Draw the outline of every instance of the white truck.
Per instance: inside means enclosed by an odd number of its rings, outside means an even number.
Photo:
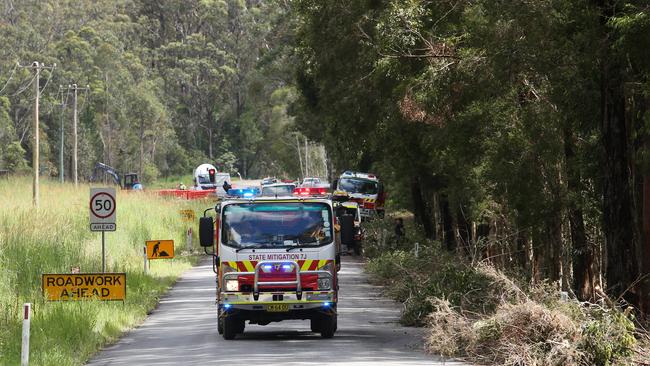
[[[227,192],[223,189],[223,185],[226,181],[231,185],[231,178],[229,173],[222,172],[218,172],[214,166],[210,164],[202,164],[196,168],[194,172],[194,184],[193,189],[198,190],[215,190],[215,193],[219,196],[225,196]]]

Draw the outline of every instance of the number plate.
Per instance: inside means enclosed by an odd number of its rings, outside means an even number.
[[[270,304],[268,305],[267,306],[267,311],[270,312],[288,312],[289,310],[289,304]]]

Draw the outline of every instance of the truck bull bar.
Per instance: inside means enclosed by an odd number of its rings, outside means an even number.
[[[267,260],[265,261],[259,261],[255,267],[254,272],[230,272],[223,275],[223,280],[225,284],[226,279],[233,277],[236,278],[243,275],[254,275],[253,296],[254,300],[258,302],[259,296],[259,284],[275,286],[296,286],[296,296],[299,301],[302,297],[302,293],[301,274],[316,274],[320,276],[328,277],[330,278],[330,282],[333,286],[333,276],[329,271],[321,270],[315,270],[301,271],[299,264],[295,261],[275,261]],[[296,274],[296,281],[259,281],[259,270],[264,265],[276,265],[279,264],[292,264],[292,272]]]

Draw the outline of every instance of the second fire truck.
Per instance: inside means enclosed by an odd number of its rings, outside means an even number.
[[[335,183],[334,190],[344,192],[348,194],[351,200],[358,202],[361,210],[361,216],[365,218],[377,217],[384,217],[385,192],[383,184],[379,180],[374,174],[346,171],[339,178]]]

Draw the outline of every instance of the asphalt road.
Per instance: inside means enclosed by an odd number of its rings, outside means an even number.
[[[339,276],[341,285],[338,326],[338,330],[333,339],[322,339],[319,334],[309,332],[309,321],[286,321],[263,326],[247,324],[244,334],[231,341],[226,341],[217,333],[215,300],[214,277],[209,260],[185,273],[179,281],[161,301],[159,306],[141,326],[125,335],[120,341],[97,354],[88,364],[93,366],[150,365],[211,365],[226,364],[230,366],[245,365],[439,365],[460,366],[458,362],[445,361],[422,352],[422,329],[401,327],[398,323],[399,305],[380,296],[379,288],[368,284],[359,261],[345,256]]]

